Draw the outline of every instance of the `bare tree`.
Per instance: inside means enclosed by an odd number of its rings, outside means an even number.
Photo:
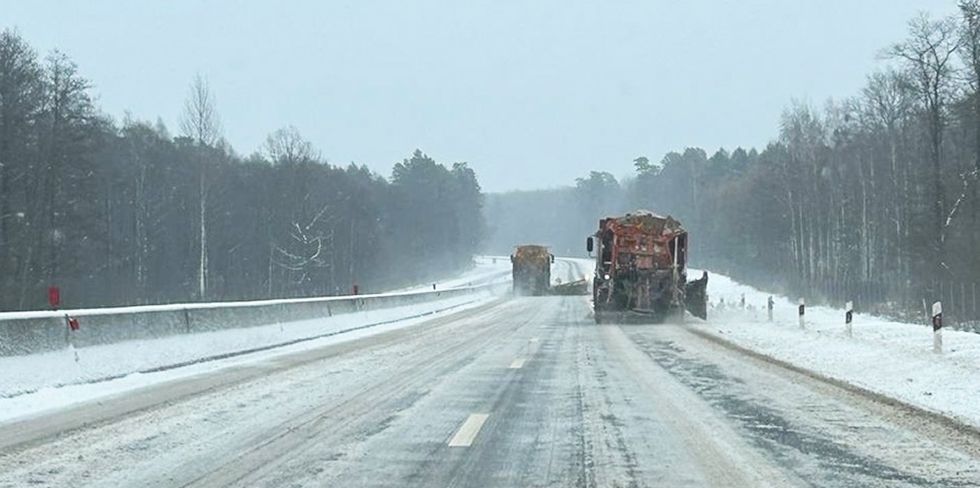
[[[283,171],[297,178],[286,184],[294,204],[288,217],[292,224],[270,232],[270,246],[269,285],[271,290],[274,277],[273,264],[293,279],[291,285],[298,286],[309,279],[316,268],[331,268],[331,277],[333,273],[331,263],[334,257],[333,228],[336,217],[328,214],[332,209],[329,204],[320,204],[319,210],[307,204],[314,200],[309,182],[314,179],[317,168],[308,164],[319,160],[319,154],[309,141],[304,138],[294,126],[288,126],[277,130],[267,136],[263,149],[273,165],[284,166]]]
[[[206,154],[209,148],[213,148],[220,140],[220,122],[215,105],[215,101],[206,79],[198,74],[192,83],[189,94],[185,102],[184,111],[180,121],[180,125],[184,135],[193,140],[197,147],[197,152],[199,159],[199,252],[198,291],[201,299],[206,298],[207,290],[208,255],[207,248],[207,222],[206,218],[207,200],[207,173]]]
[[[980,97],[978,93],[980,86],[980,0],[961,0],[959,4],[962,18],[961,36],[963,48],[961,52],[961,56],[967,68],[968,79],[970,83],[970,87],[973,92],[973,107],[976,123],[980,126]],[[980,171],[980,130],[976,130],[974,135],[975,167]]]
[[[180,120],[180,127],[185,136],[192,139],[198,145],[202,147],[213,147],[218,143],[221,133],[221,123],[217,112],[215,98],[206,79],[199,74],[195,76],[184,104],[184,111]]]
[[[794,101],[792,106],[783,112],[780,121],[780,141],[787,150],[788,158],[782,169],[786,198],[790,212],[793,231],[791,239],[800,278],[804,286],[811,286],[818,278],[818,259],[820,251],[820,229],[823,216],[816,212],[807,212],[807,209],[816,209],[824,199],[819,187],[822,177],[820,152],[826,145],[826,134],[824,124],[810,106],[799,101]]]
[[[960,0],[959,5],[962,20],[961,31],[962,44],[961,57],[966,65],[967,77],[972,95],[973,123],[974,135],[973,143],[974,149],[974,175],[980,173],[980,0]],[[973,230],[971,234],[972,244],[975,248],[980,239],[980,197],[977,187],[977,179],[975,175],[968,185],[972,191],[972,224]]]
[[[61,52],[55,51],[46,57],[44,85],[46,94],[44,108],[45,127],[41,154],[46,162],[37,196],[44,199],[36,207],[43,210],[43,217],[46,227],[52,231],[47,240],[47,280],[52,283],[59,275],[62,248],[69,214],[66,207],[66,189],[70,183],[76,185],[82,176],[68,166],[77,166],[76,154],[79,147],[76,141],[83,140],[89,134],[81,130],[94,116],[94,108],[88,92],[90,83],[80,76],[76,64]]]
[[[944,130],[948,120],[947,105],[955,90],[955,75],[954,56],[961,44],[956,19],[949,17],[933,21],[926,13],[921,13],[908,23],[909,36],[906,40],[891,47],[887,53],[892,57],[902,60],[906,66],[914,89],[925,110],[931,166],[932,203],[933,213],[932,217],[937,269],[946,269],[945,259],[946,207],[942,175],[942,150]]]
[[[903,133],[915,106],[910,82],[904,73],[890,70],[869,75],[866,87],[862,90],[863,100],[860,115],[864,129],[869,133],[882,134],[886,151],[885,158],[886,162],[885,171],[887,178],[882,183],[887,190],[873,192],[881,202],[881,208],[888,217],[891,225],[882,225],[890,230],[883,242],[889,243],[894,253],[888,260],[893,261],[902,273],[908,272],[905,243],[908,239],[910,230],[909,213],[913,169],[909,157],[900,161],[899,148]]]
[[[29,172],[27,159],[25,155],[30,138],[29,129],[36,120],[41,107],[42,75],[36,52],[14,31],[7,29],[0,32],[0,273],[11,273],[9,260],[11,247],[15,245],[13,237],[16,214],[14,210],[14,180]]]
[[[319,159],[319,155],[310,142],[304,139],[296,128],[292,126],[288,126],[275,131],[267,137],[265,144],[265,151],[269,159],[275,164],[293,164],[306,161],[311,161]]]

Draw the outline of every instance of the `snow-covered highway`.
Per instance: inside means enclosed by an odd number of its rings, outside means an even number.
[[[980,486],[980,439],[974,434],[745,355],[696,334],[686,325],[594,325],[586,297],[504,298],[390,330],[211,369],[0,425],[0,487],[40,486],[718,486]],[[555,275],[565,280],[588,271],[580,262],[558,261]]]

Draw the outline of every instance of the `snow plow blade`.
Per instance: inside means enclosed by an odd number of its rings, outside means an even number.
[[[691,314],[704,320],[707,318],[707,296],[706,287],[707,289],[708,276],[707,272],[703,272],[702,278],[685,283],[685,307]]]
[[[588,295],[588,285],[587,280],[583,279],[581,280],[573,281],[552,286],[550,291],[552,295],[566,296],[571,295]]]

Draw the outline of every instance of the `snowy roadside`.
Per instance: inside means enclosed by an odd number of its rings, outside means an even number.
[[[440,281],[434,283],[438,290],[444,290],[463,287],[497,284],[509,284],[511,280],[512,266],[509,255],[483,255],[474,257],[474,267],[457,277]],[[580,279],[591,277],[591,271],[594,265],[594,259],[574,258],[557,256],[551,270],[552,284],[556,285]],[[431,290],[431,284],[414,286],[396,290],[398,292],[414,292]]]
[[[0,397],[11,397],[33,392],[41,388],[109,380],[134,373],[171,369],[195,363],[270,349],[314,338],[343,334],[391,322],[428,315],[457,308],[490,297],[491,293],[487,290],[479,293],[467,294],[421,303],[361,311],[313,319],[273,323],[263,325],[177,335],[76,348],[70,347],[48,352],[25,355],[0,357]]]
[[[509,255],[484,255],[474,257],[474,267],[457,277],[436,282],[437,289],[443,290],[463,287],[510,283],[511,279],[512,266]],[[555,262],[551,267],[552,285],[580,279],[590,274],[594,262],[590,259],[574,258],[556,256]],[[397,290],[401,292],[422,291],[431,289],[431,285],[420,285]]]
[[[458,312],[483,305],[498,298],[492,292],[464,295],[428,303],[357,312],[318,319],[294,321],[258,326],[93,346],[75,349],[70,348],[44,353],[0,358],[0,423],[112,395],[120,394],[177,379],[360,338],[418,324],[439,315]],[[438,283],[439,289],[506,283],[510,280],[510,263],[507,257],[476,257],[476,266],[456,278]],[[571,274],[583,273],[592,265],[586,260],[562,259]],[[431,286],[420,286],[413,289],[400,290],[391,294],[424,291]]]
[[[474,267],[455,277],[434,282],[438,290],[443,290],[463,287],[505,283],[510,281],[511,264],[507,256],[474,256]],[[399,289],[395,292],[411,292],[431,290],[433,284],[423,284]]]
[[[772,324],[767,321],[766,302],[770,294],[736,282],[723,275],[711,274],[708,291],[712,305],[707,322],[689,321],[692,328],[763,355],[957,421],[980,428],[980,334],[950,330],[943,330],[945,348],[942,354],[932,353],[932,330],[924,324],[900,323],[864,314],[854,314],[853,337],[848,337],[844,325],[844,310],[807,306],[805,328],[800,330],[796,301],[774,295],[774,316]],[[739,304],[744,294],[745,309]],[[717,306],[723,298],[725,306]]]
[[[264,325],[233,327],[217,330],[122,341],[114,343],[62,348],[48,352],[0,357],[0,418],[8,417],[12,400],[27,396],[51,396],[53,390],[58,390],[54,397],[70,398],[76,391],[73,386],[86,386],[81,390],[96,391],[100,388],[84,384],[114,382],[131,383],[133,378],[146,377],[147,373],[186,368],[203,361],[217,364],[227,357],[261,358],[264,351],[275,348],[286,352],[289,344],[313,340],[310,344],[319,344],[319,338],[341,335],[346,339],[360,337],[365,330],[375,333],[390,329],[394,325],[411,325],[415,319],[426,320],[435,314],[467,308],[493,299],[494,292],[487,288],[481,288],[469,293],[454,293],[449,296],[417,303],[407,303],[303,320],[268,321]],[[460,288],[471,282],[482,281],[489,275],[500,275],[500,268],[487,259],[478,261],[475,267],[454,279]],[[421,290],[389,293],[383,296],[401,296],[427,291]],[[51,314],[53,312],[15,312],[19,316]],[[279,300],[285,305],[310,301],[305,300]],[[134,312],[149,308],[180,307],[179,306],[135,307]],[[195,308],[205,308],[213,304],[194,304]],[[241,302],[244,307],[261,302]],[[256,315],[254,320],[245,320],[250,324],[262,318]],[[118,313],[122,308],[104,310]],[[87,312],[101,313],[101,309]]]
[[[285,299],[218,303],[199,303],[59,311],[0,312],[0,319],[29,319],[58,318],[63,312],[82,317],[83,332],[92,336],[86,341],[73,341],[78,349],[62,344],[45,351],[40,347],[23,347],[37,352],[0,355],[0,398],[14,396],[46,387],[103,380],[132,373],[190,363],[202,359],[271,347],[328,334],[345,333],[349,330],[452,308],[473,301],[477,294],[493,293],[487,288],[473,289],[471,284],[487,285],[509,279],[509,261],[502,276],[503,266],[490,259],[477,258],[475,266],[447,282],[440,290],[454,289],[454,293],[444,297],[414,302],[417,295],[431,293],[431,285],[374,295],[361,295],[363,299],[383,298],[379,306],[360,306],[352,314],[344,308],[350,297],[331,297],[326,300],[338,301],[331,314],[319,315],[320,310],[304,314],[283,314],[288,309],[264,307],[271,304],[280,307],[303,306],[320,302],[324,298]],[[88,318],[107,315],[123,317],[114,321],[120,330],[134,327],[152,331],[144,334],[117,334],[123,341],[98,340],[112,332],[111,328],[92,328]],[[167,328],[167,314],[178,314],[186,309],[193,312],[195,329]],[[223,307],[236,309],[234,313],[196,316]],[[127,313],[135,316],[154,312],[143,320],[126,320]],[[33,341],[37,338],[20,334]]]
[[[115,350],[106,351],[110,356],[95,357],[88,368],[79,365],[67,372],[79,381],[73,384],[49,385],[38,388],[33,392],[0,399],[0,424],[60,409],[113,395],[117,395],[179,379],[270,359],[303,351],[356,340],[390,331],[420,324],[440,315],[460,312],[484,305],[498,298],[485,295],[447,309],[422,316],[390,321],[386,323],[246,354],[151,372],[126,374],[104,381],[84,382],[85,378],[101,368],[112,368],[111,361],[137,356],[160,349],[158,344],[137,343],[107,346]],[[16,379],[15,384],[23,385],[25,380],[36,382],[58,379],[57,366],[72,363],[69,350],[51,355],[66,355],[57,359],[48,354],[23,357],[8,361],[4,357],[0,359],[5,384]],[[194,337],[181,336],[173,339],[182,343],[173,345],[199,351],[201,346],[192,344]],[[241,336],[242,343],[247,344],[249,336]]]

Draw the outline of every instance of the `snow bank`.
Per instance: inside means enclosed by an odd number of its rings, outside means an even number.
[[[766,302],[770,294],[736,282],[723,275],[711,274],[708,291],[712,305],[707,322],[692,321],[691,327],[724,339],[742,347],[823,375],[980,428],[980,334],[943,329],[945,350],[940,355],[932,352],[932,328],[926,325],[902,323],[863,314],[854,314],[853,337],[847,337],[843,310],[820,306],[806,306],[805,328],[800,330],[797,309],[798,297],[791,299],[774,295],[774,321],[767,322]],[[746,306],[739,305],[744,294]],[[723,299],[724,307],[717,305]]]
[[[38,353],[0,356],[0,397],[9,397],[48,387],[110,379],[138,372],[146,372],[278,346],[312,338],[333,335],[402,319],[423,316],[474,302],[494,295],[493,287],[485,286],[451,290],[290,301],[269,301],[234,304],[202,304],[184,309],[148,310],[136,307],[126,312],[80,314],[82,327],[77,331],[69,331],[62,318],[51,319],[42,317],[43,322],[22,318],[0,322],[0,330],[27,333],[28,340],[44,339],[34,343],[6,344],[7,349],[31,351],[35,347]],[[24,329],[33,323],[37,324],[37,330]]]
[[[139,390],[175,380],[272,359],[281,356],[351,341],[365,337],[419,324],[431,319],[433,314],[429,314],[358,329],[308,340],[266,350],[209,361],[198,362],[182,367],[143,373],[132,373],[109,381],[87,382],[55,387],[43,387],[32,393],[19,395],[7,398],[0,397],[0,424],[63,409],[70,406],[122,394],[138,394]],[[487,297],[435,314],[444,313],[454,313],[480,306],[496,298]],[[33,374],[31,363],[22,363],[17,367]],[[183,336],[183,341],[191,340],[190,336]],[[147,348],[145,344],[130,346]]]
[[[406,288],[398,291],[423,291],[432,289],[432,284],[436,285],[436,290],[443,290],[455,288],[509,283],[511,278],[511,264],[508,256],[474,256],[474,267],[455,277],[441,280],[437,280],[433,283],[419,285]]]
[[[181,304],[153,306],[69,310],[58,312],[16,312],[0,315],[0,356],[24,355],[62,350],[67,347],[81,348],[137,340],[157,339],[171,336],[268,325],[284,322],[293,322],[433,301],[478,291],[478,287],[431,291],[418,291],[369,295],[233,302]],[[80,326],[77,330],[70,330],[66,323],[69,316],[77,320]]]

